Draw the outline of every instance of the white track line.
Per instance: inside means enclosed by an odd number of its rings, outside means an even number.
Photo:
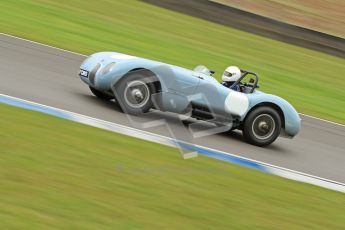
[[[327,120],[320,118],[319,118],[309,115],[301,113],[299,113],[300,115],[314,119],[329,123],[331,123],[331,124],[340,126],[345,127],[345,125],[343,124],[342,124],[335,122]]]
[[[39,45],[66,52],[77,55],[85,57],[89,56],[84,54],[83,54],[68,50],[52,46],[38,42],[30,40],[23,38],[8,34],[1,32],[0,33],[0,34],[6,36],[21,40],[32,43]],[[304,114],[302,113],[298,113],[303,116],[304,116],[318,120],[325,122],[332,123],[330,124],[338,125],[344,127],[345,127],[345,124],[342,124],[335,122],[320,118],[309,115]]]
[[[88,55],[83,54],[68,50],[52,46],[38,42],[30,40],[23,38],[8,34],[0,32],[0,35],[2,35],[6,36],[20,40],[21,40],[35,44],[47,47],[58,50],[65,52],[66,52],[77,55],[87,57]]]

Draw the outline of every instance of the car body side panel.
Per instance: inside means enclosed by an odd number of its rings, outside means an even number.
[[[199,85],[195,92],[195,93],[192,99],[193,103],[199,106],[207,107],[208,108],[214,113],[219,114],[224,116],[229,115],[225,110],[225,109],[224,105],[227,97],[232,90],[221,85],[217,80],[212,77],[203,75],[203,79],[201,80]]]

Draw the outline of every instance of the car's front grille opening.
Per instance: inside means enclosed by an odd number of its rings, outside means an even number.
[[[89,80],[91,84],[94,84],[96,72],[98,71],[101,66],[99,63],[91,70],[91,72],[89,74]]]

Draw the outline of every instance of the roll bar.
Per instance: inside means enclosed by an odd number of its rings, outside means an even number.
[[[256,79],[254,83],[250,92],[248,93],[253,93],[255,89],[256,88],[258,87],[259,75],[254,72],[249,71],[245,70],[243,70],[241,69],[242,76],[229,88],[231,89],[236,85],[238,85],[244,77],[245,77],[249,74],[254,75]]]

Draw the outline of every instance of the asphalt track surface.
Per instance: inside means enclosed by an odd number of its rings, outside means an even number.
[[[135,122],[131,121],[128,116],[122,113],[115,102],[108,102],[102,101],[93,96],[86,85],[82,83],[77,74],[80,64],[85,57],[80,55],[0,34],[0,93],[89,116],[108,121],[141,129],[162,135],[171,137],[166,125],[150,128],[139,128],[140,124],[151,121],[166,120],[174,134],[176,138],[214,149],[227,152],[282,167],[294,170],[335,181],[345,183],[345,126],[308,117],[302,115],[302,132],[293,139],[280,138],[270,146],[263,148],[250,145],[244,142],[241,135],[236,132],[231,132],[196,138],[192,138],[187,130],[176,117],[169,113],[155,112],[144,117],[136,118],[131,117]]]

